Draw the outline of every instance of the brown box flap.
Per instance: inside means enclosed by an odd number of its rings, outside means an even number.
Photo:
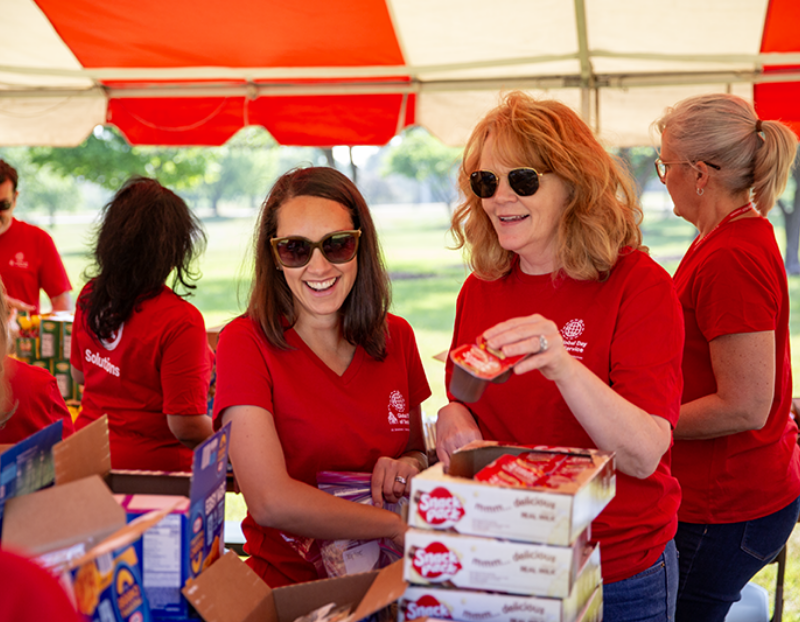
[[[182,590],[183,594],[199,613],[205,622],[275,622],[275,609],[271,590],[254,571],[241,561],[234,552],[230,551],[205,570],[195,580],[190,580]]]
[[[120,470],[112,470],[105,478],[106,483],[114,494],[148,494],[161,495],[190,496],[192,475],[190,472],[131,471]]]
[[[35,556],[81,543],[92,546],[126,525],[126,514],[99,476],[94,475],[77,481],[44,489],[30,494],[12,498],[6,503],[2,536],[3,546],[21,549]]]
[[[105,476],[111,469],[110,446],[107,414],[103,416],[54,446],[53,455],[56,485],[59,485],[78,480],[91,475]]]

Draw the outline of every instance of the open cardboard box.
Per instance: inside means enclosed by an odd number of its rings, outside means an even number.
[[[361,620],[395,602],[404,593],[407,586],[402,577],[402,561],[396,562],[381,570],[310,582],[272,589],[234,553],[229,551],[217,562],[183,589],[183,594],[192,604],[205,622],[293,622],[298,617],[333,602],[338,606],[354,606],[353,620]]]
[[[566,546],[571,546],[614,497],[616,488],[615,457],[613,453],[592,449],[583,449],[509,446],[483,442],[481,446],[459,450],[452,455],[447,474],[440,462],[412,478],[408,518],[409,525],[420,529],[449,530],[463,534]],[[586,459],[586,467],[568,483],[534,488],[496,485],[473,480],[476,473],[504,454],[516,455],[531,451],[556,455],[579,455]]]

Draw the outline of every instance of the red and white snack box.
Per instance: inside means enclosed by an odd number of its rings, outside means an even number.
[[[512,594],[535,595],[563,598],[569,595],[578,577],[588,536],[588,529],[570,546],[557,546],[535,543],[525,543],[427,530],[409,529],[405,536],[404,578],[408,583],[503,592]]]
[[[466,622],[575,622],[583,609],[589,602],[601,581],[599,544],[590,544],[584,547],[582,563],[578,576],[569,594],[564,599],[535,596],[527,596],[435,587],[410,585],[399,602],[398,622],[407,622],[425,616],[439,619]]]
[[[582,449],[488,445],[478,448],[454,452],[447,475],[440,462],[412,478],[408,521],[410,526],[422,529],[445,530],[468,534],[530,542],[539,542],[564,546],[571,545],[601,512],[614,496],[616,482],[614,454],[593,449]],[[504,454],[517,454],[533,451],[548,455],[573,455],[585,457],[584,467],[571,472],[566,480],[561,473],[558,480],[548,481],[529,487],[492,484],[473,480],[475,474]]]

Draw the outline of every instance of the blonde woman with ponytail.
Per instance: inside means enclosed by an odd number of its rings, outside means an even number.
[[[679,102],[654,124],[661,133],[661,154],[655,165],[674,202],[674,212],[699,230],[673,277],[684,312],[686,343],[683,360],[684,389],[671,466],[681,485],[682,497],[676,541],[679,553],[680,579],[676,620],[722,621],[751,577],[778,554],[791,533],[800,512],[800,455],[797,444],[797,428],[790,416],[791,380],[788,289],[784,265],[767,214],[784,188],[796,153],[797,137],[780,122],[759,119],[751,105],[735,95],[716,94],[693,97]]]

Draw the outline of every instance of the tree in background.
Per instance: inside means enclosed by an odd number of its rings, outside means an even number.
[[[462,149],[445,146],[422,127],[411,127],[404,131],[397,142],[390,143],[384,162],[383,175],[395,173],[417,181],[428,186],[436,200],[445,203],[450,211],[458,196],[456,181],[456,171],[462,155]]]
[[[22,147],[0,148],[0,157],[16,168],[19,176],[18,188],[19,194],[17,214],[22,213],[43,211],[48,214],[51,228],[56,225],[56,212],[73,211],[82,203],[82,195],[79,186],[72,177],[64,177],[56,172],[48,165],[41,166],[37,163],[32,162],[29,149]]]
[[[785,231],[785,265],[787,273],[795,275],[800,273],[800,164],[796,163],[792,171],[792,175],[789,182],[789,187],[793,186],[792,199],[788,200],[787,193],[777,200],[777,204],[783,215]],[[800,158],[800,151],[796,157]]]
[[[657,153],[655,149],[651,147],[627,147],[617,149],[612,151],[622,162],[631,174],[636,184],[637,197],[641,198],[647,183],[655,174],[654,162],[657,157]]]

